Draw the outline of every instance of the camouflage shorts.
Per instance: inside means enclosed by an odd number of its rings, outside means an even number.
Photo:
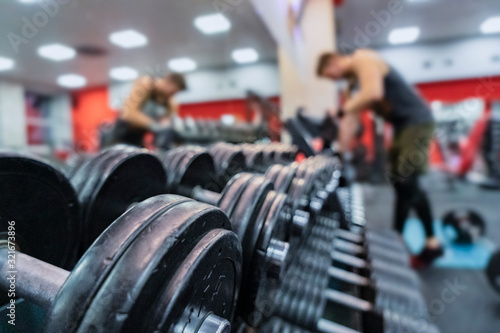
[[[421,174],[426,172],[428,167],[430,143],[434,136],[435,124],[433,123],[427,123],[425,124],[420,124],[407,127],[395,135],[392,146],[388,155],[391,172],[394,177],[404,178],[414,174]]]

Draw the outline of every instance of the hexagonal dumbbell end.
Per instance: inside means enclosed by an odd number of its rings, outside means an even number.
[[[272,239],[268,248],[267,249],[266,253],[267,275],[272,278],[279,280],[283,276],[286,265],[288,252],[289,252],[289,244],[280,240]]]

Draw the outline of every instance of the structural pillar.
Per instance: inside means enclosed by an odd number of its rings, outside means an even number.
[[[4,148],[19,149],[25,149],[27,146],[27,126],[24,90],[22,85],[4,82],[0,82],[0,147]]]
[[[335,85],[328,81],[318,78],[316,74],[316,66],[318,58],[321,54],[335,49],[334,6],[332,0],[252,0],[254,6],[274,38],[278,46],[278,60],[280,69],[282,118],[286,119],[295,116],[298,109],[302,107],[308,115],[320,117],[324,116],[326,110],[336,108],[337,100]]]

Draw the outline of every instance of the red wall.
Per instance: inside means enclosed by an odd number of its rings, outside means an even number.
[[[495,100],[500,100],[500,76],[461,80],[430,83],[417,85],[417,88],[427,101],[431,102],[435,100],[452,103],[461,101],[468,98],[480,98],[485,100],[486,104],[485,113],[489,112],[491,106],[491,102]],[[480,120],[472,130],[469,139],[462,148],[462,159],[460,167],[455,172],[461,175],[465,174],[473,164],[476,155],[479,151],[479,147],[483,136],[485,118]],[[432,164],[447,168],[446,164],[441,153],[437,142],[432,142],[430,152],[430,160]]]
[[[481,98],[489,102],[493,100],[500,100],[500,76],[496,76],[492,77],[480,78],[462,80],[448,81],[421,84],[417,85],[417,88],[424,97],[429,101],[440,100],[444,102],[455,102],[470,98]]]
[[[99,146],[98,131],[98,126],[104,122],[112,121],[117,117],[117,112],[109,108],[109,103],[107,87],[101,87],[77,92],[73,94],[73,107],[72,111],[75,145],[78,149],[86,151],[97,151]]]
[[[235,116],[237,120],[244,121],[246,118],[246,109],[245,100],[241,99],[233,99],[233,100],[199,103],[180,105],[179,110],[179,116],[184,117],[189,116],[195,118],[216,119],[214,120],[220,119],[221,116],[225,114],[231,114]]]

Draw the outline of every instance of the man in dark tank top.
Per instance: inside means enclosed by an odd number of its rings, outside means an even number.
[[[394,228],[401,234],[412,207],[424,226],[427,238],[423,251],[412,259],[412,265],[416,268],[426,267],[443,254],[443,249],[434,234],[431,209],[427,195],[419,184],[420,175],[426,171],[428,160],[428,149],[433,136],[434,121],[429,107],[412,87],[373,50],[361,49],[348,56],[335,53],[327,53],[321,56],[318,62],[317,72],[318,76],[334,80],[349,80],[351,88],[357,87],[357,91],[353,94],[351,89],[340,112],[332,112],[331,116],[340,119],[339,145],[341,153],[348,155],[358,126],[361,112],[371,110],[382,117],[393,126],[394,134],[393,144],[388,154],[390,167],[388,178],[396,191],[396,198],[394,216]]]
[[[136,80],[128,97],[125,102],[118,120],[115,125],[112,144],[121,143],[137,146],[143,146],[143,140],[146,133],[150,132],[155,133],[168,131],[171,127],[171,118],[177,114],[177,106],[173,100],[174,95],[187,88],[185,79],[182,74],[172,73],[162,77],[143,76]]]

